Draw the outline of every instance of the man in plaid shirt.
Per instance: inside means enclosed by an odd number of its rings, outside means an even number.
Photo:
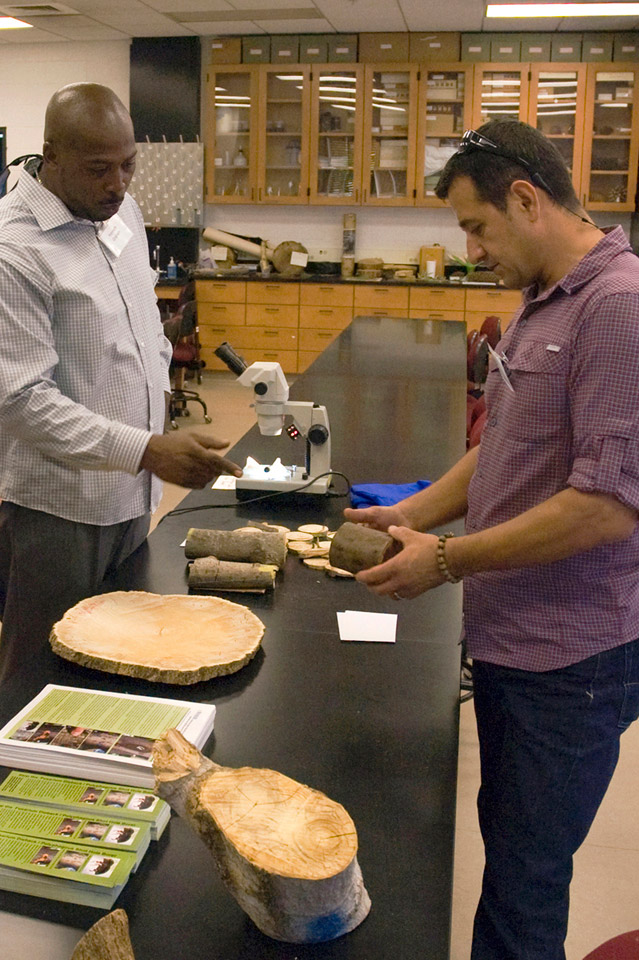
[[[459,151],[447,162],[436,192],[448,200],[466,234],[469,258],[486,263],[508,287],[523,289],[522,304],[491,358],[486,388],[487,420],[480,444],[435,484],[392,507],[346,511],[347,518],[388,530],[404,548],[390,561],[357,575],[376,593],[407,599],[448,581],[464,580],[464,634],[473,666],[474,699],[480,744],[481,778],[478,806],[486,859],[482,893],[475,920],[471,960],[563,960],[573,855],[585,838],[619,759],[619,735],[639,714],[639,265],[621,228],[599,229],[580,206],[562,157],[551,143],[532,127],[511,120],[490,122],[464,134]],[[466,535],[454,539],[425,532],[465,515]]]

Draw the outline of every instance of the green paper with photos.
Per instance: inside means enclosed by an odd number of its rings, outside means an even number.
[[[67,842],[45,841],[39,838],[24,837],[0,832],[0,866],[72,882],[111,888],[124,885],[135,865],[135,856],[127,852],[114,852],[106,848],[91,849]]]

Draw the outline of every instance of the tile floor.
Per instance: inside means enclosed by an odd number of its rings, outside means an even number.
[[[639,781],[639,726],[637,722],[622,738],[621,757],[614,779],[589,835],[576,857],[571,896],[571,911],[566,949],[568,960],[582,960],[593,949],[614,936],[639,928],[639,809],[636,792]],[[461,706],[455,864],[451,960],[469,960],[473,914],[480,890],[483,864],[483,853],[475,806],[479,780],[478,748],[472,700]],[[179,429],[208,430],[235,442],[255,422],[248,391],[235,382],[233,374],[204,374],[204,382],[198,389],[207,403],[213,422],[210,426],[203,425],[197,405],[193,405],[193,416],[181,421]],[[186,491],[168,485],[156,518],[178,503]]]

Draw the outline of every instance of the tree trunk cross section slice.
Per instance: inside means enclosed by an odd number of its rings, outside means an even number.
[[[159,595],[138,591],[119,591],[89,598],[75,605],[53,626],[50,641],[53,651],[66,659],[106,672],[138,677],[153,681],[184,685],[235,672],[251,660],[259,648],[265,625],[246,607],[221,598],[178,595]]]

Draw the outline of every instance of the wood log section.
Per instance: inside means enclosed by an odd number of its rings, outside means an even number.
[[[278,532],[269,532],[258,529],[245,529],[240,531],[191,528],[188,532],[185,547],[185,555],[189,560],[209,556],[213,556],[220,560],[255,563],[273,564],[279,568],[284,566],[287,554],[285,534]]]
[[[337,530],[331,542],[329,557],[331,566],[348,571],[354,574],[382,563],[394,556],[401,548],[401,544],[385,532],[376,530],[361,524],[345,522]]]
[[[136,960],[130,939],[127,913],[122,908],[111,912],[96,922],[79,941],[72,955],[71,960]]]
[[[246,563],[219,560],[215,557],[202,557],[191,562],[188,575],[188,583],[190,588],[196,590],[259,592],[263,593],[274,588],[277,567],[268,564]]]
[[[355,826],[344,808],[321,793],[269,769],[223,767],[206,758],[176,730],[170,730],[154,745],[153,762],[157,791],[179,815],[185,817],[210,850],[225,886],[263,934],[280,941],[310,943],[334,939],[354,929],[367,915],[371,906],[357,859],[357,836]]]
[[[138,591],[119,591],[89,598],[75,605],[53,626],[50,638],[52,649],[60,656],[93,669],[160,682],[185,685],[236,672],[253,658],[259,648],[265,625],[246,607],[222,598],[178,595],[159,595]]]

